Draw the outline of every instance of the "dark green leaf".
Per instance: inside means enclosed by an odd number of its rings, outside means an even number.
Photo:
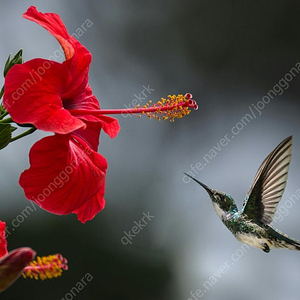
[[[11,134],[14,130],[18,129],[6,123],[2,123],[1,125],[0,123],[0,150],[4,148],[10,143],[11,138]]]

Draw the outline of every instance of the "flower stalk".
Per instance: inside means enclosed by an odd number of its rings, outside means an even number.
[[[31,128],[26,131],[22,133],[17,136],[11,138],[10,141],[11,142],[15,141],[26,136],[31,134],[37,130],[37,128],[33,127]]]

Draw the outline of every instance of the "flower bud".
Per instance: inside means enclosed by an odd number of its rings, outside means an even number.
[[[24,269],[28,264],[30,262],[35,258],[36,252],[30,248],[24,247],[23,248],[19,248],[12,251],[7,254],[0,259],[0,292],[4,291],[7,288],[16,280],[17,280],[22,273]]]
[[[5,77],[10,68],[16,64],[22,64],[23,61],[22,56],[22,49],[20,49],[14,56],[10,61],[11,53],[9,56],[5,64],[4,71],[3,73],[4,77]]]

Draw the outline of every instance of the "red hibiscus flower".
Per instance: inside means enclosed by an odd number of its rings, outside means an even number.
[[[34,59],[19,65],[12,66],[5,79],[4,105],[14,121],[20,124],[31,124],[38,129],[55,133],[55,135],[44,138],[36,143],[30,151],[30,168],[22,173],[20,179],[20,184],[23,188],[27,198],[35,202],[44,209],[55,214],[63,214],[76,213],[79,220],[83,223],[93,218],[104,206],[105,176],[107,168],[107,163],[105,158],[97,152],[99,141],[100,130],[102,129],[113,139],[118,133],[120,129],[117,119],[101,115],[92,115],[89,111],[100,110],[99,104],[88,83],[88,72],[92,57],[89,51],[68,33],[59,16],[53,13],[39,13],[35,7],[30,7],[23,17],[36,22],[50,32],[59,42],[65,54],[66,60],[62,63],[44,59]],[[81,111],[76,115],[76,111]]]
[[[0,221],[0,293],[7,288],[19,278],[22,273],[24,278],[45,279],[49,279],[57,277],[61,275],[63,271],[68,269],[66,263],[68,261],[59,254],[42,257],[38,257],[36,261],[32,261],[37,253],[30,248],[24,247],[13,250],[8,253],[7,250],[7,244],[5,234],[5,229],[6,225],[5,222]]]
[[[34,128],[55,133],[53,136],[46,137],[36,143],[30,150],[30,168],[21,174],[20,183],[28,199],[33,201],[45,210],[57,214],[64,214],[75,213],[80,221],[84,223],[94,217],[104,206],[105,178],[107,167],[106,159],[97,152],[101,128],[113,139],[118,133],[120,129],[117,119],[103,115],[108,114],[144,114],[150,118],[175,120],[173,118],[181,118],[190,113],[189,107],[197,109],[197,105],[190,94],[174,96],[169,95],[166,99],[162,98],[157,104],[150,105],[151,101],[142,107],[137,106],[129,109],[106,110],[100,109],[98,102],[88,83],[88,75],[89,67],[92,58],[90,52],[73,37],[69,35],[59,16],[53,13],[39,13],[35,7],[30,7],[23,16],[28,19],[34,21],[49,31],[59,42],[65,54],[66,60],[62,63],[44,59],[34,59],[22,64],[16,64],[8,72],[5,78],[5,90],[3,104],[13,121],[19,124],[31,124]]]

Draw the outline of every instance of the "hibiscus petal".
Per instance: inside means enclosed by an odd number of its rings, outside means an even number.
[[[76,114],[76,116],[80,119],[84,120],[85,123],[90,124],[94,123],[98,125],[93,125],[96,126],[101,126],[99,127],[112,138],[116,137],[120,130],[120,126],[118,120],[114,118],[102,115],[95,116],[89,115],[88,114],[84,115]],[[85,120],[90,120],[90,122],[89,122]],[[80,130],[79,128],[80,132],[82,132],[81,128]],[[88,138],[87,141],[91,141]]]
[[[77,110],[99,110],[100,108],[98,101],[92,93],[90,86],[88,85],[82,94],[78,97],[69,101],[64,100],[64,107],[68,109],[76,111]],[[83,120],[93,122],[100,122],[102,128],[112,139],[118,134],[120,130],[120,126],[118,120],[114,118],[106,116],[100,115],[96,115],[85,113],[83,114],[77,114],[77,117]],[[64,98],[69,98],[65,96],[67,95],[63,95]]]
[[[28,123],[32,124],[39,129],[64,134],[69,133],[77,129],[86,126],[83,122],[69,113],[63,106],[61,95],[67,87],[71,78],[69,70],[61,64],[52,61],[41,59],[33,59],[23,64],[13,66],[9,71],[5,79],[4,106],[10,114],[14,121],[21,124]]]
[[[61,45],[64,51],[65,55],[67,61],[63,63],[69,68],[72,73],[73,80],[72,89],[77,89],[80,85],[83,89],[88,81],[88,71],[92,58],[91,53],[78,41],[71,35],[69,35],[66,28],[58,14],[52,13],[42,13],[37,11],[36,7],[32,6],[22,16],[27,19],[35,22],[47,30],[52,35],[56,38]],[[73,94],[75,94],[75,90],[74,90]]]
[[[116,137],[120,130],[120,126],[118,120],[114,118],[106,116],[102,116],[98,118],[102,126],[103,131],[109,135],[112,138]]]
[[[42,208],[50,212],[57,214],[68,214],[79,209],[84,205],[90,203],[94,196],[98,194],[103,197],[105,177],[107,166],[106,160],[103,156],[89,148],[87,144],[77,136],[69,135],[54,135],[43,139],[34,144],[30,151],[30,168],[22,173],[20,179],[20,184],[24,190],[26,197],[36,203]]]
[[[101,123],[97,122],[89,122],[85,121],[86,125],[87,125],[85,129],[84,130],[80,129],[73,132],[72,135],[78,137],[88,144],[88,146],[93,150],[97,152],[99,143],[99,139],[101,128]]]
[[[94,218],[96,214],[102,210],[105,206],[104,194],[105,188],[105,182],[103,182],[103,189],[99,190],[101,191],[93,197],[86,203],[83,205],[78,209],[72,212],[76,214],[77,214],[77,219],[83,223],[84,223]]]
[[[118,120],[114,118],[103,116],[101,116],[97,118],[98,122],[92,122],[84,121],[87,125],[85,129],[84,130],[80,129],[73,132],[72,135],[77,136],[86,142],[90,148],[97,152],[99,143],[99,137],[101,129],[102,129],[112,138],[114,138],[118,133],[120,129],[120,127],[118,123]],[[81,118],[81,116],[78,117]]]
[[[7,248],[6,233],[5,231],[6,227],[6,223],[1,221],[0,222],[0,257],[1,257],[7,254]]]
[[[74,54],[75,51],[71,43],[68,41],[70,37],[65,26],[62,21],[59,15],[52,13],[42,13],[37,11],[36,7],[32,6],[23,14],[23,17],[27,19],[35,22],[44,28],[49,31],[49,33],[55,37],[61,45],[66,55],[66,59],[70,59]]]

